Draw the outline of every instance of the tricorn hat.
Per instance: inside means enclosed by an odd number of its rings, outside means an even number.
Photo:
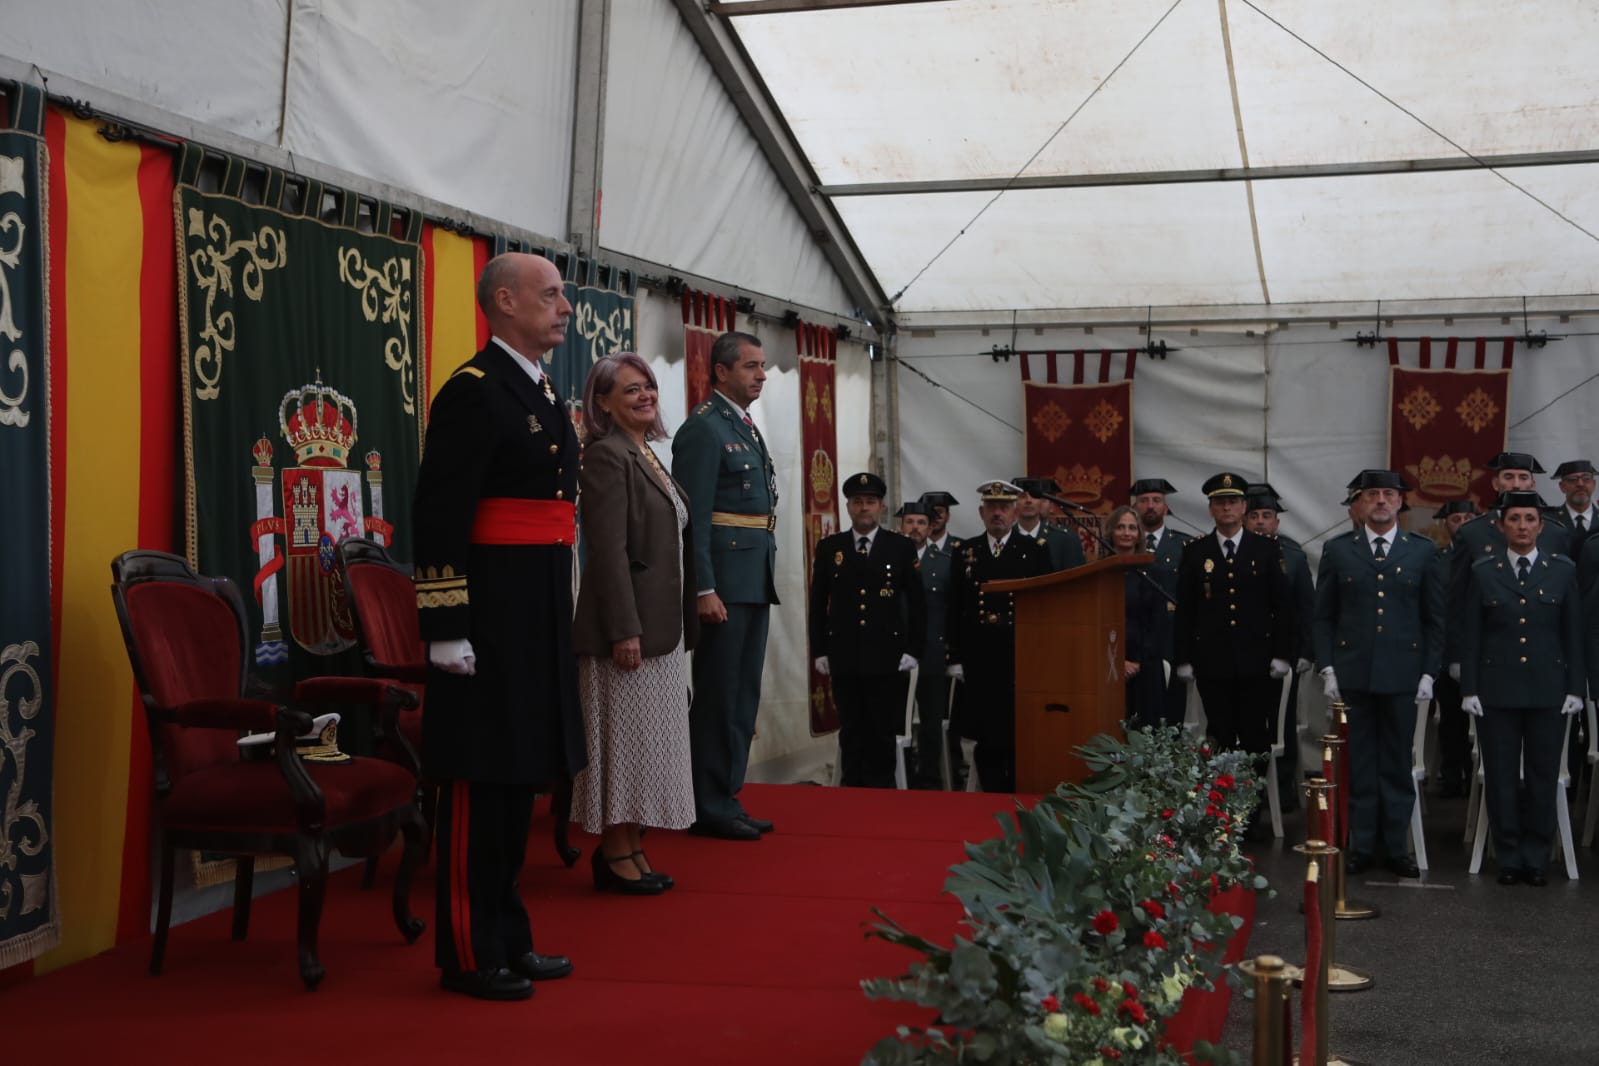
[[[1129,490],[1129,496],[1134,498],[1141,495],[1152,493],[1174,494],[1178,491],[1169,482],[1162,478],[1147,478],[1134,481]]]
[[[1556,468],[1553,475],[1554,479],[1559,480],[1569,475],[1586,473],[1591,474],[1599,473],[1590,461],[1585,459],[1564,461]]]
[[[1402,492],[1410,491],[1410,487],[1398,472],[1384,469],[1364,469],[1350,483],[1348,487],[1356,493],[1369,489],[1392,489]]]
[[[958,506],[958,502],[951,493],[939,490],[924,492],[919,498],[919,502],[929,506],[936,506],[951,507]]]
[[[1501,511],[1513,508],[1533,508],[1541,511],[1547,506],[1537,491],[1514,490],[1501,493],[1496,503],[1497,508]],[[1526,469],[1522,467],[1509,467],[1509,469]]]
[[[1435,519],[1444,519],[1453,514],[1476,514],[1475,501],[1468,499],[1449,501],[1445,503],[1433,514]]]
[[[1485,464],[1486,469],[1491,471],[1510,470],[1526,470],[1534,474],[1541,474],[1546,472],[1535,457],[1529,453],[1515,452],[1500,452]]]
[[[1015,478],[1013,482],[1023,493],[1040,499],[1047,495],[1059,495],[1061,491],[1059,486],[1052,478],[1020,476]]]
[[[1268,509],[1280,514],[1287,513],[1271,484],[1265,482],[1248,484],[1245,491],[1246,507],[1250,511]]]
[[[916,515],[931,517],[932,505],[918,500],[914,501],[904,501],[902,505],[895,513],[894,517],[902,518],[908,515]]]

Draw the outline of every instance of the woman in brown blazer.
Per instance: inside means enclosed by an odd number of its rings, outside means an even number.
[[[690,757],[687,650],[694,647],[698,626],[687,498],[663,467],[648,442],[666,437],[659,413],[657,383],[646,362],[634,353],[620,353],[598,360],[588,376],[584,396],[585,447],[580,478],[579,516],[586,553],[573,628],[590,762],[574,781],[572,819],[601,837],[592,859],[595,888],[635,895],[656,895],[672,886],[672,879],[652,869],[641,847],[640,826],[686,829],[695,819]]]

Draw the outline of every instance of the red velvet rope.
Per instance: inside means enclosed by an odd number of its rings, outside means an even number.
[[[1347,721],[1339,722],[1338,733],[1345,742],[1340,746],[1337,785],[1337,837],[1332,843],[1347,851],[1350,831],[1348,807],[1348,797],[1350,778],[1348,731]]]
[[[1312,874],[1316,867],[1313,862],[1304,882],[1304,909],[1306,928],[1306,955],[1301,997],[1300,1063],[1313,1062],[1316,1044],[1317,1020],[1315,1005],[1321,974],[1323,945],[1318,882]]]

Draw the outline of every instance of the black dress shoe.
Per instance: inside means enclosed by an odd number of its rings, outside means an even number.
[[[766,834],[774,831],[774,825],[771,821],[755,818],[746,812],[741,812],[738,818],[738,820],[755,829],[761,834]]]
[[[1373,861],[1369,855],[1357,852],[1350,852],[1347,857],[1345,865],[1346,874],[1352,876],[1361,874],[1371,867]]]
[[[524,1000],[533,996],[533,987],[528,978],[505,968],[487,970],[463,971],[442,971],[440,978],[440,987],[446,990],[481,999],[505,1001]]]
[[[1509,886],[1517,884],[1521,881],[1523,876],[1522,871],[1517,868],[1511,867],[1506,867],[1501,869],[1496,879],[1498,884]]]
[[[726,821],[696,821],[688,830],[689,834],[728,840],[753,841],[760,839],[761,833],[756,827],[738,819]]]
[[[1414,879],[1420,877],[1420,869],[1414,859],[1408,856],[1389,857],[1386,863],[1387,868],[1398,877]]]
[[[626,878],[611,868],[614,863],[631,862],[631,856],[627,855],[608,859],[599,848],[594,848],[591,861],[594,886],[597,891],[639,896],[660,895],[666,889],[660,883],[641,876],[634,879]]]
[[[541,955],[529,952],[510,961],[508,969],[531,981],[550,980],[564,978],[572,972],[572,964],[568,957],[555,955]]]
[[[669,875],[651,868],[645,868],[648,864],[647,856],[642,850],[632,852],[629,857],[635,859],[635,864],[641,871],[643,877],[661,884],[664,889],[672,889],[675,885],[675,880]],[[640,858],[644,860],[643,864],[639,863]]]
[[[1523,879],[1525,883],[1532,887],[1545,887],[1548,883],[1546,875],[1543,871],[1527,870],[1523,872]]]

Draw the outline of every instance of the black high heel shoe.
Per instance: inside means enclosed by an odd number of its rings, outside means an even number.
[[[653,880],[660,884],[665,891],[674,887],[676,881],[669,875],[652,869],[646,870],[640,867],[642,875],[646,880]],[[636,860],[643,859],[647,864],[648,860],[643,851],[639,850],[631,853],[629,857]]]
[[[600,848],[596,847],[592,853],[591,864],[595,889],[599,891],[641,896],[662,894],[666,886],[645,876],[636,879],[628,879],[617,873],[611,868],[611,864],[631,861],[632,855],[609,858],[605,856]]]

